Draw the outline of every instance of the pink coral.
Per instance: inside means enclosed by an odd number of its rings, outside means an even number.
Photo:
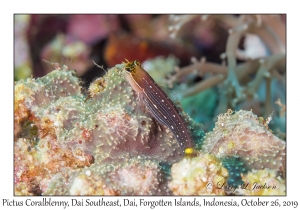
[[[135,159],[118,167],[112,172],[109,175],[112,184],[116,186],[120,190],[122,195],[154,195],[165,194],[167,190],[167,187],[162,185],[163,179],[162,173],[161,173],[160,169],[156,163],[151,161],[143,161]]]
[[[285,142],[274,135],[272,133],[267,127],[267,120],[265,121],[261,118],[259,118],[250,111],[238,111],[234,113],[229,109],[227,113],[219,115],[214,129],[206,135],[202,148],[203,152],[213,154],[220,158],[231,156],[240,156],[245,162],[246,166],[252,169],[258,169],[256,170],[267,168],[280,171],[285,173],[285,168],[286,146]]]
[[[86,43],[92,43],[98,40],[100,40],[107,37],[109,33],[110,33],[117,30],[119,26],[118,18],[117,15],[85,15],[79,14],[81,15],[71,15],[69,20],[69,24],[67,29],[67,33],[72,36]]]
[[[58,34],[52,41],[45,45],[40,56],[42,61],[42,59],[50,62],[53,61],[62,61],[68,64],[70,63],[77,72],[80,77],[92,66],[92,62],[89,58],[89,53],[90,55],[91,50],[90,46],[89,46],[80,40],[76,40],[68,35]],[[54,68],[46,62],[44,62],[44,67],[49,74]],[[65,57],[65,60],[60,59]]]
[[[81,83],[73,71],[65,69],[58,69],[41,78],[22,80],[15,84],[15,103],[16,143],[20,140],[19,135],[24,133],[24,122],[30,121],[36,130],[35,135],[29,135],[30,141],[36,139],[34,147],[39,148],[36,152],[36,165],[46,169],[50,174],[47,180],[29,173],[25,173],[17,166],[16,180],[21,176],[17,174],[25,174],[29,179],[33,178],[42,194],[51,194],[62,195],[71,193],[66,190],[71,188],[72,180],[79,176],[80,171],[75,169],[87,167],[91,170],[102,174],[101,178],[111,177],[112,182],[116,182],[121,186],[113,185],[113,190],[118,190],[123,194],[160,194],[160,192],[169,193],[164,183],[161,183],[159,163],[164,162],[174,163],[181,158],[180,147],[170,130],[156,122],[137,99],[136,95],[130,86],[120,74],[121,65],[111,69],[102,79],[96,80],[90,85],[95,88],[90,88],[90,97],[85,98],[81,92]],[[120,177],[122,172],[133,175],[137,171],[144,171],[146,179],[139,179],[140,175],[136,174],[136,180],[140,180],[141,187],[138,193],[133,186],[131,181]],[[94,182],[98,179],[78,179],[77,183]],[[128,181],[128,189],[124,189],[118,180]],[[62,188],[61,180],[65,180],[69,184]],[[139,158],[139,162],[129,162],[134,158]],[[25,152],[16,150],[16,155],[22,154]],[[26,181],[24,190],[29,189]],[[126,166],[125,162],[132,163]],[[111,172],[110,168],[116,169]],[[115,172],[115,177],[111,174]],[[92,192],[87,189],[87,193]]]
[[[100,176],[94,173],[87,169],[82,173],[75,177],[71,185],[70,184],[69,193],[71,195],[119,195],[118,191],[112,189],[106,186],[104,179]]]

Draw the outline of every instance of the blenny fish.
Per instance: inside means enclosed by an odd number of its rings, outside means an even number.
[[[183,118],[180,114],[178,109],[169,97],[144,69],[142,67],[139,61],[135,60],[130,63],[127,59],[125,63],[125,75],[126,79],[129,83],[133,89],[135,91],[142,96],[142,98],[146,107],[154,118],[160,123],[168,127],[176,138],[186,156],[190,156],[193,152],[193,142],[190,131],[187,127],[187,124]]]

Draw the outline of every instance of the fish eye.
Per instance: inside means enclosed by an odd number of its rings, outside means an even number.
[[[135,60],[131,62],[130,63],[127,59],[126,62],[127,63],[123,62],[126,64],[125,69],[126,73],[133,73],[135,71],[136,67],[137,66],[141,67],[141,65],[139,61]]]
[[[126,66],[125,69],[125,70],[127,73],[131,73],[132,71],[132,69],[131,68]]]

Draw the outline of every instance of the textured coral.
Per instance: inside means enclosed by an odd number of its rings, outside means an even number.
[[[75,115],[82,109],[78,101],[83,100],[83,95],[81,94],[80,81],[75,75],[75,71],[61,71],[57,70],[52,72],[45,77],[37,79],[29,79],[20,81],[15,84],[15,110],[14,114],[16,123],[24,124],[24,121],[28,120],[32,120],[32,126],[36,126],[38,129],[37,135],[28,140],[31,141],[36,140],[38,143],[32,147],[38,150],[36,155],[40,165],[50,172],[55,173],[65,167],[81,167],[92,164],[91,154],[84,154],[79,150],[72,151],[65,145],[59,144],[59,137],[69,129],[69,124],[79,117]],[[17,165],[22,164],[17,161]],[[24,132],[24,125],[23,130],[21,133]]]
[[[69,190],[69,194],[72,195],[118,195],[118,193],[111,189],[107,187],[106,186],[103,180],[100,176],[97,175],[90,177],[89,172],[85,173],[87,174],[81,174],[74,178],[73,182]]]
[[[94,152],[97,154],[103,154],[102,150],[110,157],[121,156],[129,153],[134,156],[141,155],[145,155],[159,161],[175,161],[181,156],[179,147],[176,140],[168,129],[158,124],[145,109],[144,105],[138,98],[136,94],[125,80],[121,72],[122,66],[117,66],[108,72],[99,86],[99,80],[94,80],[99,88],[99,92],[95,94],[95,90],[90,94],[92,98],[87,101],[85,106],[89,116],[82,126],[91,130],[91,139],[89,144],[94,141],[98,142]],[[97,124],[98,129],[94,129]],[[95,84],[93,82],[90,87]],[[101,86],[103,90],[101,92]],[[68,135],[74,135],[72,133]]]
[[[63,173],[59,173],[50,181],[49,186],[43,193],[43,195],[119,195],[119,191],[113,189],[107,186],[103,177],[98,174],[94,167],[90,168],[86,168],[81,170],[79,169],[71,171],[67,171]]]
[[[147,161],[135,159],[116,168],[108,175],[113,185],[119,190],[121,195],[150,195],[169,194],[167,186],[162,184],[164,178],[163,177],[160,169],[156,163],[148,160]]]
[[[213,155],[205,154],[198,157],[190,158],[185,158],[179,162],[174,164],[173,165],[171,170],[172,180],[169,184],[169,188],[173,191],[174,195],[225,195],[225,190],[218,188],[217,189],[218,183],[225,183],[227,179],[228,175],[228,171],[223,167],[221,162]]]
[[[107,160],[106,164],[98,164],[97,162],[90,167],[87,168],[74,170],[67,173],[59,173],[50,181],[48,189],[42,194],[47,195],[149,195],[170,194],[167,186],[160,169],[156,162],[139,158],[132,159],[128,158],[121,158],[123,159],[111,160]]]
[[[263,169],[265,170],[253,170],[253,171],[246,174],[247,175],[242,175],[242,179],[244,183],[249,183],[249,184],[246,189],[241,190],[240,193],[244,195],[256,195],[254,196],[261,195],[286,195],[286,193],[285,180],[284,180],[279,176],[278,175],[276,171],[267,169]]]
[[[109,70],[105,77],[97,79],[90,85],[88,98],[82,94],[80,81],[76,76],[74,71],[63,69],[53,71],[44,77],[36,79],[29,79],[20,81],[15,84],[15,143],[22,141],[20,137],[25,137],[36,144],[31,147],[36,148],[36,164],[46,170],[48,174],[47,180],[43,182],[45,186],[43,189],[37,184],[41,192],[57,194],[76,194],[76,188],[64,187],[75,190],[68,192],[63,189],[53,192],[49,190],[45,192],[47,186],[61,185],[56,177],[63,177],[71,183],[71,178],[66,177],[65,173],[70,174],[74,173],[73,178],[78,176],[77,183],[93,182],[101,178],[86,179],[79,176],[80,170],[76,172],[76,169],[87,167],[101,172],[101,177],[106,180],[110,176],[112,185],[115,194],[169,194],[165,181],[162,177],[160,164],[166,163],[171,164],[180,160],[182,154],[178,143],[169,129],[161,125],[151,116],[130,86],[125,80],[122,74],[123,65],[119,65]],[[31,174],[19,169],[32,163],[17,162],[15,177],[18,178],[24,176],[35,179],[35,183],[41,183],[43,179],[42,175],[31,176]],[[194,137],[203,137],[203,132],[199,131],[199,125],[194,122],[186,114],[182,113],[188,123]],[[137,188],[130,180],[119,176],[124,173],[130,175],[136,174],[135,181],[140,180],[141,188]],[[102,192],[99,187],[93,191],[86,189],[85,193]],[[120,180],[128,182],[128,188],[121,187]],[[108,166],[114,169],[114,176],[107,171]],[[17,149],[16,156],[25,152]],[[138,157],[140,162],[128,161]],[[127,161],[129,165],[118,165]],[[141,173],[148,174],[144,179]]]
[[[241,158],[249,169],[262,169],[267,168],[280,171],[285,172],[286,145],[284,141],[278,138],[269,131],[267,127],[267,121],[260,119],[250,111],[244,111],[242,110],[234,113],[229,109],[227,113],[219,115],[218,120],[214,129],[206,135],[202,148],[203,152],[213,154],[220,158],[231,156],[237,156]]]
[[[49,173],[39,161],[38,158],[38,152],[33,145],[34,143],[28,139],[23,138],[19,138],[15,143],[14,148],[15,152],[14,163],[14,171],[15,195],[41,195],[43,186],[40,184],[42,180],[49,180]]]
[[[238,156],[248,169],[256,169],[269,168],[284,172],[285,148],[285,142],[274,136],[267,128],[268,120],[259,120],[252,112],[240,111],[234,114],[228,113],[220,116],[215,128],[212,132],[207,134],[203,143],[204,134],[200,125],[195,122],[185,113],[180,113],[187,122],[196,145],[196,149],[202,148],[202,156],[191,158],[182,158],[180,146],[168,128],[159,124],[146,109],[136,93],[131,88],[122,75],[123,65],[118,65],[108,71],[104,77],[94,80],[88,89],[88,97],[82,93],[80,80],[76,76],[75,71],[65,69],[55,70],[44,77],[36,79],[30,78],[15,83],[15,111],[14,115],[15,125],[15,194],[22,195],[153,195],[168,195],[173,193],[177,195],[225,194],[225,190],[214,188],[210,189],[205,187],[211,181],[214,187],[219,181],[226,182],[229,176],[228,172],[217,157],[222,159],[227,168],[232,169],[223,159],[232,156]],[[173,164],[171,172],[172,180],[170,183],[169,168]],[[242,166],[240,170],[233,171],[233,173],[242,173]]]

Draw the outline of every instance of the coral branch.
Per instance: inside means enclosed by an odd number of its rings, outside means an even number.
[[[271,98],[271,81],[270,77],[267,77],[266,80],[266,92],[265,107],[264,117],[266,118],[270,115],[272,111]]]
[[[211,73],[217,73],[220,75],[215,75],[208,78],[200,82],[194,86],[187,89],[178,94],[179,96],[184,97],[194,95],[206,89],[219,84],[224,81],[228,77],[226,77],[228,70],[227,66],[218,65],[213,63],[205,62],[197,62],[189,66],[176,70],[176,74],[169,78],[167,82],[169,85],[169,87],[172,87],[175,81],[180,81],[184,80],[186,76],[197,71],[198,74]],[[238,81],[242,84],[245,79],[250,75],[260,70],[258,67],[260,66],[260,59],[254,59],[256,60],[251,60],[245,63],[238,65],[236,72]],[[279,63],[284,59],[284,55],[276,55],[265,58],[265,63],[267,63],[267,68],[263,68],[261,71],[264,73],[270,71]],[[263,78],[264,74],[258,74],[255,83],[251,83],[251,87],[255,84],[259,84]],[[252,92],[246,91],[246,94],[250,94],[256,91],[258,87],[256,87]]]
[[[284,114],[286,111],[286,105],[282,104],[281,100],[279,99],[281,98],[278,98],[275,103],[276,104],[281,108],[280,115],[280,116],[284,116]]]
[[[285,53],[285,48],[283,44],[281,42],[278,37],[272,30],[272,29],[267,26],[263,27],[262,26],[260,27],[255,28],[253,32],[257,34],[267,46],[273,54],[281,53]]]
[[[205,16],[203,15],[202,17],[212,18],[218,21],[222,22],[228,26],[232,28],[238,24],[239,20],[239,19],[233,16],[225,15],[209,15]]]
[[[188,22],[194,18],[198,16],[199,15],[170,15],[169,18],[169,27],[170,37],[174,39],[177,35],[184,24]]]
[[[265,60],[264,59],[260,60],[260,66],[256,75],[256,78],[251,82],[248,85],[247,91],[249,95],[254,95],[257,90],[259,85],[265,76],[270,77],[270,71],[273,70],[276,65],[277,64],[286,57],[282,54],[277,54],[279,55],[274,55]]]
[[[183,79],[184,77],[185,76],[195,72],[196,70],[200,76],[206,73],[213,73],[226,75],[227,73],[227,68],[226,66],[222,66],[214,63],[206,62],[203,60],[202,60],[199,62],[195,61],[194,64],[190,65],[191,66],[184,67],[177,71],[177,73],[172,77],[172,81],[179,81]]]
[[[278,38],[282,46],[286,46],[286,29],[285,25],[281,19],[280,21],[280,16],[278,15],[260,15],[260,17],[266,26],[268,26]],[[284,47],[283,50],[285,50]]]
[[[251,29],[252,25],[248,25],[244,23],[238,25],[234,28],[233,29],[229,29],[229,36],[226,45],[226,54],[228,65],[228,76],[225,85],[229,87],[233,87],[236,95],[238,99],[242,98],[241,88],[236,75],[236,53],[240,40],[244,34],[248,32]]]
[[[225,76],[223,75],[216,75],[218,76],[214,76],[210,77],[202,82],[196,85],[177,94],[179,98],[187,97],[193,95],[194,95],[202,91],[211,87],[215,86],[225,79]]]

